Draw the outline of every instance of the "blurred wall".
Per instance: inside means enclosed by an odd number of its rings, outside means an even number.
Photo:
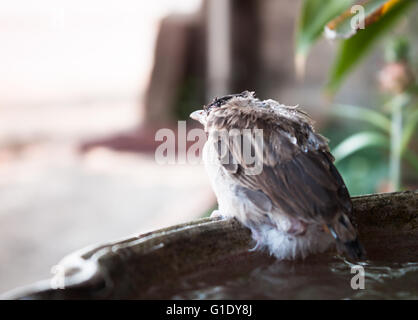
[[[315,115],[326,103],[322,93],[337,44],[321,40],[313,49],[308,60],[305,80],[297,80],[295,75],[294,60],[294,35],[301,4],[301,0],[212,0],[205,0],[199,12],[189,15],[170,15],[161,22],[154,59],[154,65],[146,96],[145,117],[146,121],[159,123],[177,119],[186,119],[191,111],[198,108],[216,96],[247,90],[254,90],[260,98],[273,98],[289,105],[299,104]],[[352,75],[350,83],[342,89],[337,98],[354,103],[368,103],[376,98],[369,93],[375,82],[376,57]],[[225,11],[228,12],[227,22],[225,26]],[[228,39],[227,49],[224,40]],[[228,32],[228,38],[223,35]]]

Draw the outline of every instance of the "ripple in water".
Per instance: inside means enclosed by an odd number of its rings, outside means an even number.
[[[388,263],[376,261],[366,261],[359,263],[365,270],[365,289],[352,290],[350,283],[353,276],[351,272],[352,263],[339,256],[326,256],[309,258],[304,261],[291,262],[285,261],[269,263],[262,263],[248,270],[245,266],[227,266],[214,270],[192,275],[182,279],[175,289],[175,293],[166,298],[179,299],[418,299],[418,263],[414,262],[404,263]]]

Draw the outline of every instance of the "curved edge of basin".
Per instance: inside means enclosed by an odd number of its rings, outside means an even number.
[[[250,231],[235,220],[222,220],[210,218],[205,218],[194,221],[99,245],[91,246],[68,255],[58,263],[61,272],[50,279],[38,282],[32,285],[12,290],[1,296],[2,299],[101,299],[138,297],[155,283],[169,283],[175,278],[207,268],[222,264],[238,263],[244,259],[255,258],[263,253],[248,251],[252,246]],[[394,228],[407,232],[418,232],[418,190],[393,193],[368,195],[352,198],[354,207],[354,218],[359,227],[360,236],[376,228]]]

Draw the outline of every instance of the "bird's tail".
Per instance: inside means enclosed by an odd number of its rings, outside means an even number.
[[[336,241],[337,249],[340,253],[345,253],[349,258],[354,259],[361,259],[365,257],[365,251],[358,238],[357,232],[355,228],[352,224],[349,218],[342,212],[333,223],[327,225],[327,226],[335,240]]]

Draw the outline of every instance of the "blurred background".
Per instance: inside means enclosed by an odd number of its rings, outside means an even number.
[[[0,2],[0,293],[50,276],[50,268],[65,255],[85,246],[144,232],[201,217],[215,206],[216,202],[202,165],[157,165],[154,159],[155,133],[160,128],[177,128],[177,120],[187,120],[189,113],[217,96],[249,90],[254,91],[260,99],[272,98],[288,105],[298,104],[313,116],[318,131],[330,139],[330,145],[341,156],[337,163],[352,195],[418,188],[418,176],[412,152],[417,151],[415,121],[411,126],[406,149],[411,150],[410,162],[401,159],[400,186],[391,183],[390,152],[354,135],[369,127],[369,123],[353,120],[356,109],[344,108],[347,104],[371,111],[380,109],[387,99],[381,77],[391,77],[399,63],[388,60],[384,53],[385,39],[379,42],[347,77],[331,99],[323,91],[339,48],[338,42],[317,38],[304,62],[304,75],[298,77],[295,65],[295,34],[304,32],[299,22],[306,3],[301,0],[157,0],[151,1],[45,0]],[[408,71],[413,79],[417,64],[417,7],[410,14],[398,21],[395,32],[408,41]],[[344,118],[332,111],[335,103],[350,114]],[[408,102],[415,118],[416,105]],[[198,125],[188,120],[188,128]]]

